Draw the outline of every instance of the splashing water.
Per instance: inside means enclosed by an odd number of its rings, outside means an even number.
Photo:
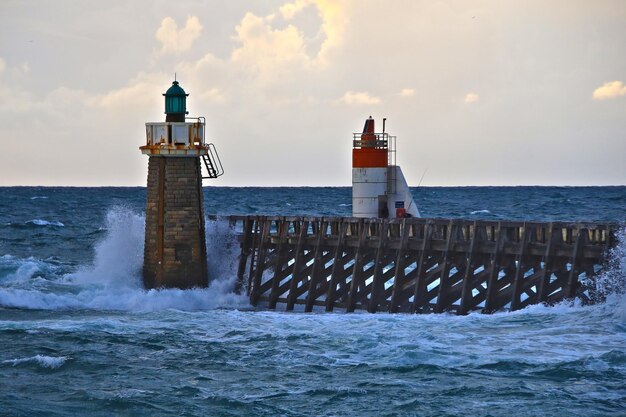
[[[65,363],[68,358],[66,357],[54,357],[42,355],[36,355],[31,357],[15,359],[5,360],[0,363],[5,364],[9,364],[13,366],[16,366],[29,363],[35,363],[44,368],[55,369],[61,367]]]
[[[72,273],[59,275],[59,268],[54,263],[33,258],[17,259],[7,254],[0,258],[0,272],[4,269],[12,271],[4,275],[0,289],[0,305],[22,308],[43,309],[94,309],[136,311],[154,311],[166,309],[188,310],[192,311],[219,308],[250,308],[246,296],[233,294],[236,278],[236,269],[239,247],[236,235],[230,228],[227,218],[219,217],[206,220],[207,258],[210,281],[209,288],[188,290],[169,289],[144,291],[141,276],[145,224],[144,216],[127,207],[119,206],[111,209],[106,213],[104,229],[107,233],[95,246],[95,256],[92,264],[80,266]],[[603,301],[610,297],[622,297],[626,289],[626,229],[622,228],[617,234],[618,243],[609,254],[606,270],[592,281],[598,299]]]
[[[209,277],[211,281],[209,288],[217,293],[226,295],[232,292],[235,287],[236,279],[237,261],[239,256],[240,248],[236,235],[225,218],[221,217],[215,219],[211,219],[206,222],[207,257]]]
[[[107,288],[118,287],[138,288],[141,284],[141,271],[143,260],[143,256],[145,225],[145,218],[127,208],[117,207],[107,212],[105,223],[106,237],[95,246],[95,257],[93,265],[81,267],[76,273],[67,276],[68,280],[84,286],[101,286]]]
[[[48,221],[40,219],[34,219],[27,222],[26,223],[26,224],[30,224],[38,226],[49,226],[60,227],[64,227],[66,226],[62,223],[57,221]]]
[[[15,272],[4,278],[0,293],[0,305],[19,308],[40,309],[84,309],[142,311],[154,311],[172,309],[193,311],[220,308],[249,308],[246,297],[232,293],[236,277],[234,273],[238,247],[236,239],[226,220],[207,221],[207,240],[208,268],[212,281],[209,288],[188,290],[169,289],[145,291],[142,287],[141,274],[145,225],[144,217],[128,208],[117,207],[107,211],[105,223],[106,236],[96,244],[93,264],[79,267],[76,272],[60,276],[53,273],[53,265],[32,259],[22,261],[3,256],[4,264],[15,263],[20,264]],[[37,278],[38,285],[33,285],[33,278]],[[41,278],[47,273],[47,279]]]
[[[608,255],[605,270],[594,280],[595,292],[600,300],[604,300],[610,296],[618,296],[626,294],[626,227],[619,230],[616,234],[617,244],[610,250]]]

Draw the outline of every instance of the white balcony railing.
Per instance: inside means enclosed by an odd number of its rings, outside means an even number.
[[[146,146],[163,146],[182,145],[188,147],[205,145],[205,123],[203,118],[199,118],[194,122],[174,122],[146,123]]]

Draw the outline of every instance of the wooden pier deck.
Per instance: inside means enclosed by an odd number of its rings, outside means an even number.
[[[593,300],[592,281],[603,269],[609,249],[615,244],[616,225],[589,223],[567,223],[507,222],[409,218],[388,220],[378,219],[305,217],[230,216],[229,221],[239,234],[241,249],[238,271],[238,287],[249,295],[252,305],[274,309],[280,306],[289,311],[298,305],[307,312],[320,309],[330,311],[339,308],[349,312],[359,309],[374,312],[442,313],[447,312],[462,314],[477,310],[487,313],[503,310],[517,310],[536,303],[552,303],[577,296]]]

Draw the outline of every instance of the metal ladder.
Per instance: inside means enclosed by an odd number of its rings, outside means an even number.
[[[209,142],[208,147],[208,154],[202,155],[202,159],[206,168],[208,175],[201,178],[205,179],[216,178],[224,174],[224,170],[220,159],[214,144]]]
[[[396,136],[391,136],[383,134],[387,136],[388,144],[388,156],[387,179],[387,184],[386,195],[392,195],[396,193]]]

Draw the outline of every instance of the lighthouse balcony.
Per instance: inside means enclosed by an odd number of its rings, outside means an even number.
[[[146,123],[146,145],[139,147],[143,154],[151,155],[174,156],[198,156],[207,155],[208,151],[208,146],[205,142],[204,131],[205,133],[205,123],[203,118],[199,118],[192,122],[162,122]]]
[[[391,136],[386,133],[353,133],[353,148],[356,149],[370,148],[379,149],[386,149],[390,148],[393,142],[395,142],[395,136]]]

